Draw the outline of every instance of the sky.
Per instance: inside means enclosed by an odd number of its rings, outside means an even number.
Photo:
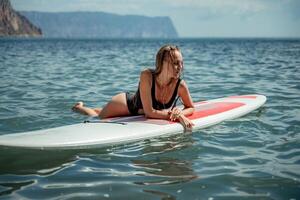
[[[10,0],[15,10],[22,11],[35,11],[58,12],[81,11],[99,11],[113,13],[123,15],[129,15],[162,16],[169,16],[172,20],[175,27],[180,37],[269,37],[300,38],[300,0]]]

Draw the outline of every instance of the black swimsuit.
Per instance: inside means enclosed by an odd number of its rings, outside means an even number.
[[[167,109],[175,105],[177,100],[176,97],[178,92],[178,88],[181,81],[181,79],[178,79],[177,83],[172,96],[169,102],[165,104],[162,103],[156,100],[155,95],[155,77],[153,72],[152,75],[152,85],[151,89],[152,103],[152,107],[157,110]],[[132,115],[136,115],[138,114],[138,110],[143,108],[143,107],[140,95],[140,89],[138,86],[138,89],[136,93],[134,94],[127,92],[126,94],[127,106],[129,111]],[[176,102],[175,100],[176,98]]]

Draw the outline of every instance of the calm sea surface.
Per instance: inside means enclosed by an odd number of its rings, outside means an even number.
[[[98,107],[103,105],[116,93],[136,90],[140,71],[144,68],[154,66],[155,53],[165,42],[180,45],[183,53],[185,66],[184,78],[188,84],[194,101],[204,100],[232,95],[258,93],[268,96],[268,102],[261,108],[241,118],[225,122],[206,129],[195,131],[191,134],[184,134],[147,140],[129,144],[83,150],[45,151],[0,148],[0,199],[184,199],[229,199],[300,199],[300,40],[252,39],[190,39],[168,40],[114,40],[0,39],[0,134],[8,134],[60,126],[82,122],[87,117],[71,112],[70,108],[77,101],[83,100],[88,106]]]

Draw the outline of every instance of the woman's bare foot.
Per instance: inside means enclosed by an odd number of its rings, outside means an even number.
[[[98,116],[101,111],[100,109],[96,109],[96,110],[92,108],[86,107],[85,107],[83,102],[77,102],[72,108],[72,109],[74,112],[78,112],[82,114],[87,115],[94,117]]]

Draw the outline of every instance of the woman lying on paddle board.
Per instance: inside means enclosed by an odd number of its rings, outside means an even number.
[[[177,46],[165,45],[160,48],[156,56],[156,70],[146,69],[141,72],[139,86],[137,91],[135,94],[125,93],[116,94],[103,108],[89,108],[84,106],[83,102],[79,102],[74,105],[72,109],[81,113],[91,116],[98,116],[102,119],[112,117],[143,114],[148,118],[165,119],[173,121],[178,121],[186,128],[190,128],[194,125],[186,116],[191,115],[194,111],[193,102],[188,89],[187,85],[184,80],[180,79],[180,76],[183,69],[183,59],[180,50]],[[185,109],[180,109],[175,106],[178,98],[182,98],[181,99]]]

